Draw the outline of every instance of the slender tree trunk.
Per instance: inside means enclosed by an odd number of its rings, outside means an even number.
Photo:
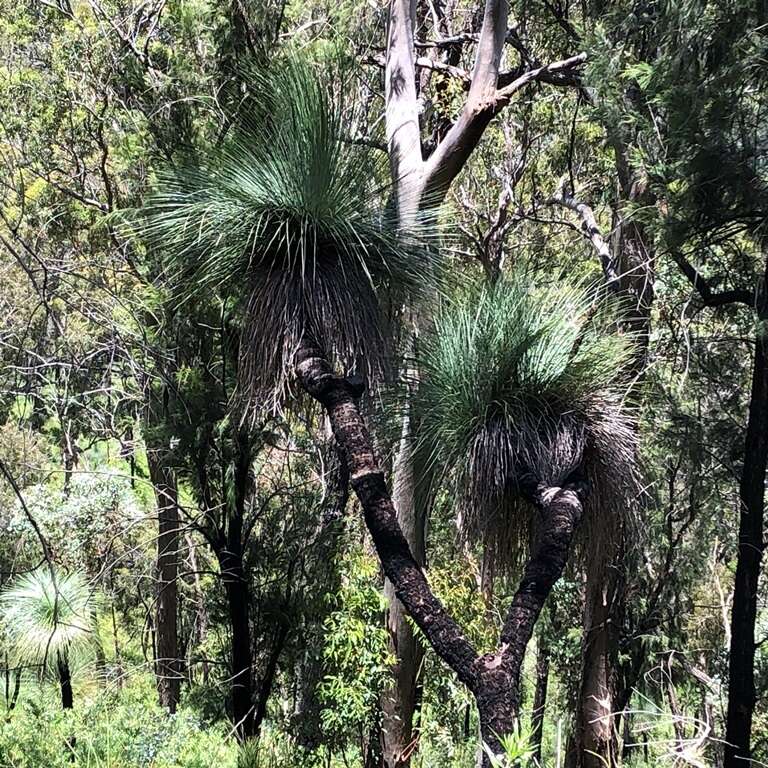
[[[601,568],[604,581],[594,575],[588,576],[584,622],[583,661],[578,716],[579,753],[578,764],[584,768],[604,768],[607,761],[614,766],[616,757],[616,741],[613,724],[615,692],[614,683],[615,658],[618,640],[613,625],[614,602],[620,593],[617,576]]]
[[[500,750],[500,737],[513,730],[519,711],[519,679],[525,650],[546,599],[565,566],[574,534],[582,513],[581,495],[586,489],[579,478],[568,478],[560,488],[548,488],[526,478],[521,491],[540,512],[536,542],[505,621],[497,651],[480,657],[431,590],[422,569],[413,557],[398,522],[394,506],[357,403],[364,389],[362,380],[337,377],[320,350],[306,338],[296,354],[296,375],[302,387],[325,407],[337,442],[349,469],[350,483],[361,504],[365,521],[386,576],[391,580],[397,596],[439,656],[474,694],[477,702],[483,741],[497,754]]]
[[[550,661],[549,649],[544,642],[540,641],[537,657],[536,672],[536,685],[534,697],[532,717],[532,746],[534,750],[534,757],[536,764],[541,763],[543,726],[546,708]]]
[[[425,650],[406,618],[406,611],[396,596],[392,581],[385,579],[385,593],[388,603],[386,622],[389,635],[389,651],[396,661],[390,670],[392,682],[382,693],[381,700],[382,719],[381,736],[381,752],[385,768],[402,768],[410,764],[410,758],[414,750],[413,720],[417,704],[417,694]],[[414,466],[411,416],[404,419],[402,438],[394,468],[395,484],[393,498],[397,511],[397,520],[416,561],[423,567],[426,562],[425,530],[426,524],[426,500],[417,487],[418,480]]]
[[[626,598],[626,533],[623,525],[619,525],[614,536],[594,553],[592,567],[588,568],[585,592],[583,657],[576,731],[578,746],[578,765],[584,768],[603,768],[608,763],[613,766],[618,758],[618,735],[614,720],[623,707],[617,703],[629,693],[621,689],[622,677],[619,673],[618,655]],[[627,158],[628,138],[615,136],[614,145],[619,199],[613,229],[613,262],[618,268],[620,294],[626,302],[621,325],[636,336],[634,357],[630,370],[633,380],[629,395],[632,402],[638,405],[646,369],[654,292],[654,275],[653,254],[648,248],[649,238],[641,225],[627,217],[624,206],[650,202],[644,181],[635,177]]]
[[[764,521],[766,466],[768,458],[768,328],[768,288],[764,284],[758,292],[758,310],[756,344],[740,491],[739,540],[731,622],[731,635],[725,757],[724,768],[740,768],[748,763],[751,757],[751,730],[756,699],[755,680],[755,627],[757,612],[758,586],[764,542]]]
[[[155,665],[160,706],[175,714],[179,700],[181,676],[179,665],[179,651],[177,618],[178,608],[178,590],[179,516],[176,481],[173,471],[167,467],[163,457],[153,450],[148,450],[148,461],[150,474],[155,490],[158,514],[157,561],[156,579],[157,583],[155,620],[156,634],[156,658]]]
[[[275,634],[272,646],[258,687],[256,704],[253,718],[254,722],[253,727],[255,733],[259,732],[267,713],[267,706],[277,673],[279,659],[285,647],[290,627],[288,622],[283,619]]]
[[[217,553],[226,592],[231,634],[230,645],[231,667],[231,695],[232,717],[236,733],[241,742],[256,734],[255,711],[253,696],[252,660],[250,626],[250,593],[243,566],[242,555],[238,550],[234,551],[226,548]]]
[[[59,653],[57,653],[57,670],[59,678],[62,708],[66,710],[73,710],[73,693],[71,675],[71,671],[67,659]]]
[[[209,621],[207,608],[201,580],[197,557],[197,546],[190,533],[186,532],[184,537],[189,555],[189,562],[192,575],[191,581],[195,595],[196,617],[195,622],[197,646],[204,644],[207,638]],[[209,675],[209,666],[207,660],[203,660],[201,667],[203,684],[207,684]],[[188,675],[191,680],[191,663],[188,670]],[[191,657],[193,649],[191,642],[189,652]]]

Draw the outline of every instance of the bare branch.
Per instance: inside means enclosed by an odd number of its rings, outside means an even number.
[[[706,307],[718,307],[739,302],[753,308],[755,304],[755,295],[753,291],[742,289],[735,289],[714,293],[709,283],[687,259],[679,250],[673,250],[670,255],[699,295]]]
[[[590,206],[574,197],[563,192],[549,199],[546,204],[554,204],[562,206],[576,213],[581,220],[584,233],[593,245],[599,257],[607,286],[614,292],[618,292],[620,288],[619,277],[616,271],[616,266],[608,243],[603,236],[596,219],[594,212]]]

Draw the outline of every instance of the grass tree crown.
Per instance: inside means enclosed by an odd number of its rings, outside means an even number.
[[[521,531],[520,520],[509,519],[527,509],[520,501],[520,482],[525,478],[550,486],[562,486],[575,472],[586,474],[591,486],[587,507],[605,513],[617,509],[638,495],[635,479],[636,440],[632,417],[623,404],[632,339],[617,332],[610,305],[583,286],[552,285],[534,288],[523,275],[513,275],[495,286],[471,290],[439,312],[423,348],[423,381],[419,391],[422,432],[420,449],[434,467],[452,480],[458,497],[463,533],[492,541],[500,550],[517,548],[519,542],[511,540]]]
[[[167,273],[183,293],[213,288],[241,295],[244,311],[241,351],[241,393],[251,402],[278,402],[288,383],[295,349],[306,333],[338,367],[376,377],[382,375],[389,352],[382,292],[421,292],[430,279],[430,251],[420,238],[400,232],[381,206],[380,171],[369,150],[350,140],[347,114],[328,81],[299,59],[289,59],[250,79],[243,115],[235,116],[230,134],[221,147],[159,171],[156,190],[145,209],[144,237],[168,256]]]
[[[21,665],[42,665],[46,667],[56,663],[57,657],[70,658],[89,647],[94,640],[96,603],[94,592],[80,573],[55,571],[43,566],[17,579],[0,593],[0,612],[3,627],[16,661]]]

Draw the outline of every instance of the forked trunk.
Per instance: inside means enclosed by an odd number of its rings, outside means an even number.
[[[519,711],[519,679],[524,653],[546,598],[565,567],[574,533],[582,514],[581,494],[585,489],[579,478],[569,478],[561,488],[547,488],[527,479],[520,491],[539,509],[539,519],[536,541],[503,627],[500,646],[496,652],[480,657],[431,590],[422,569],[414,558],[397,520],[396,512],[357,402],[363,391],[362,380],[337,377],[321,350],[306,338],[296,353],[296,375],[304,390],[325,407],[337,442],[349,469],[350,483],[361,504],[366,524],[386,575],[393,584],[396,595],[439,656],[474,694],[477,702],[483,740],[495,754],[501,751],[501,737],[513,730]],[[491,764],[486,755],[484,765]]]

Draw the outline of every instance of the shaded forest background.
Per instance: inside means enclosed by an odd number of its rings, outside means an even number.
[[[768,764],[768,619],[762,558],[768,433],[768,247],[766,243],[768,5],[740,0],[445,2],[114,0],[0,0],[0,575],[1,767],[81,766],[335,766],[435,768],[445,766],[734,766]],[[184,261],[167,254],[185,238],[178,218],[161,230],[139,223],[172,207],[161,191],[177,168],[221,167],[244,130],[276,140],[304,91],[268,73],[298,71],[335,100],[345,140],[378,207],[418,240],[420,299],[377,283],[387,341],[383,362],[332,359],[341,389],[365,416],[409,549],[479,660],[499,661],[511,696],[508,734],[491,727],[488,686],[456,662],[427,616],[415,618],[375,530],[330,403],[288,370],[266,402],[251,355],[303,340],[292,316],[275,316],[270,324],[242,291],[252,273],[223,275],[180,297]],[[626,439],[632,468],[586,458],[533,491],[518,477],[513,504],[475,460],[471,417],[450,406],[483,391],[488,409],[510,395],[482,389],[499,374],[495,347],[475,348],[476,358],[449,357],[450,311],[487,334],[550,350],[568,341],[567,362],[590,350],[603,367],[575,371],[564,392],[611,389],[590,425],[616,410],[624,421],[597,447],[614,460]],[[546,590],[530,588],[554,487],[578,497],[581,523],[568,545],[565,569]],[[339,314],[367,331],[363,290]],[[526,593],[542,598],[533,617],[514,616]],[[599,339],[630,340],[613,358]],[[518,644],[520,680],[504,654]],[[421,434],[439,459],[423,463]],[[532,388],[519,413],[546,396]],[[214,227],[209,252],[221,247]]]

